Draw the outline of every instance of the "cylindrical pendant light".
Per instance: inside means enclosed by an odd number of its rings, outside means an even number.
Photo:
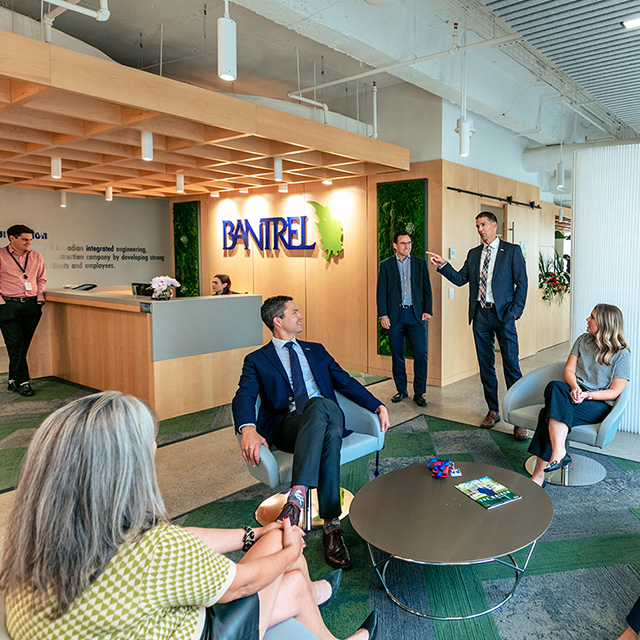
[[[184,193],[184,174],[178,173],[176,175],[176,189],[177,193]]]
[[[249,189],[247,188],[241,188],[240,190],[239,188],[239,193],[243,194],[247,194],[249,193]]]
[[[141,131],[141,156],[143,160],[148,161],[153,161],[153,136],[152,132],[148,131]]]
[[[281,182],[283,178],[283,163],[282,158],[274,157],[274,180],[277,182]]]
[[[561,160],[557,166],[556,174],[557,182],[557,189],[563,189],[565,185],[565,169],[564,164]]]
[[[63,191],[61,192],[60,193],[60,207],[62,208],[66,208],[67,206],[67,193]]]
[[[558,210],[558,222],[562,222],[564,219],[564,210],[561,206]]]
[[[468,157],[470,152],[470,148],[471,126],[469,121],[465,118],[461,118],[458,122],[459,132],[459,153],[460,157]]]
[[[215,198],[219,198],[220,196],[220,192],[216,191],[213,191],[210,193],[210,197]]]
[[[61,157],[51,157],[51,177],[55,179],[60,179],[62,174],[61,161]]]
[[[113,201],[113,190],[112,186],[106,186],[105,189],[105,200],[109,202]]]
[[[217,22],[218,44],[218,75],[220,79],[227,81],[235,81],[237,76],[236,43],[236,23],[229,16],[228,0],[225,0],[225,13],[224,17],[220,17]]]
[[[288,184],[284,183],[278,185],[278,192],[284,193],[288,193]]]
[[[329,186],[333,184],[333,181],[330,179],[324,179],[326,180],[322,180],[322,184],[325,185]]]

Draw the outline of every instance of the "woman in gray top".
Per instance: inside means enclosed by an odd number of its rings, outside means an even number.
[[[564,369],[564,381],[551,381],[544,391],[545,405],[539,414],[537,427],[528,450],[537,457],[532,480],[539,485],[543,484],[545,472],[553,471],[569,464],[571,459],[566,450],[566,438],[573,425],[601,423],[609,412],[630,378],[630,352],[624,339],[622,313],[615,305],[598,304],[587,319],[587,332],[578,337],[572,348]]]

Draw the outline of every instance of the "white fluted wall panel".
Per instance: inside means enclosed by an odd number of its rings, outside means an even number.
[[[621,430],[640,434],[640,299],[640,145],[587,149],[574,153],[573,166],[572,251],[571,331],[572,341],[586,330],[586,318],[597,303],[615,304],[622,310],[625,322],[625,336],[632,353],[631,399],[622,424]]]

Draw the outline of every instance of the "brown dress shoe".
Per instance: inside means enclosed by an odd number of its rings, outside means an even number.
[[[350,569],[352,565],[351,559],[345,543],[341,527],[337,527],[328,531],[323,531],[323,547],[326,561],[331,567],[338,568],[345,570]]]
[[[528,440],[529,438],[528,432],[525,428],[521,427],[514,426],[514,436],[516,440],[521,441]]]
[[[496,424],[500,421],[500,417],[499,412],[490,410],[485,417],[481,423],[479,427],[486,429],[491,429]]]

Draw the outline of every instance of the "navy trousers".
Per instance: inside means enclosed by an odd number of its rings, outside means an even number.
[[[627,623],[636,633],[640,632],[640,599],[638,599],[631,610],[627,617]]]
[[[301,485],[318,489],[319,516],[326,520],[339,517],[341,510],[340,483],[340,459],[344,422],[344,414],[336,403],[324,397],[316,397],[307,401],[302,414],[290,413],[281,422],[276,432],[273,442],[278,449],[294,454],[292,473],[292,485]]]
[[[544,392],[545,406],[540,410],[537,427],[530,444],[528,451],[546,461],[551,461],[552,449],[549,433],[549,419],[553,418],[567,425],[570,431],[573,426],[601,422],[613,408],[605,402],[594,400],[590,401],[586,400],[579,404],[574,404],[570,398],[570,387],[565,381],[552,381],[546,387]]]
[[[503,364],[503,370],[507,389],[522,377],[519,365],[519,349],[514,317],[510,316],[503,322],[498,318],[495,308],[482,308],[478,302],[473,321],[473,334],[484,394],[489,410],[499,412],[498,385],[495,367],[495,341],[497,337],[500,348]]]
[[[409,340],[414,360],[414,379],[413,384],[414,394],[424,394],[426,390],[427,368],[427,350],[425,322],[417,320],[412,308],[402,308],[400,314],[399,321],[392,325],[388,330],[392,360],[392,373],[397,391],[407,391],[407,378],[405,360],[405,336]]]
[[[0,327],[8,353],[9,361],[9,380],[13,380],[19,385],[30,380],[27,358],[27,353],[42,313],[42,306],[38,304],[35,296],[24,302],[10,300],[6,301],[4,305],[0,305]]]

